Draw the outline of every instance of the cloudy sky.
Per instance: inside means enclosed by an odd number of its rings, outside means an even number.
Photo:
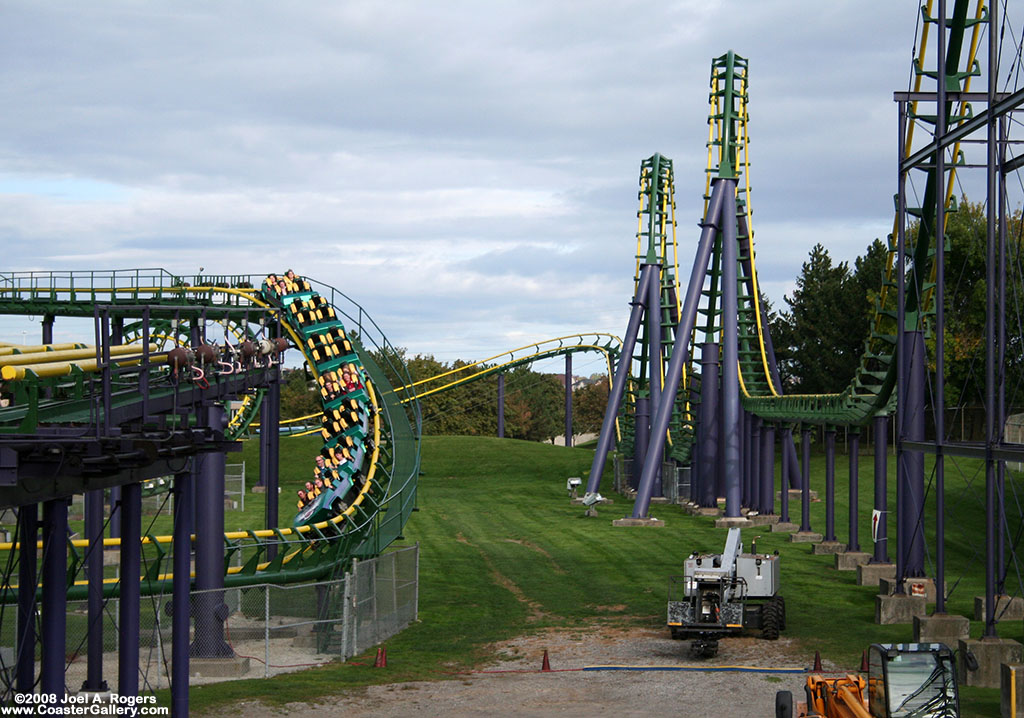
[[[4,2],[0,27],[0,235],[4,248],[3,271],[163,267],[177,273],[263,273],[291,268],[337,287],[363,305],[395,344],[443,359],[480,358],[531,341],[579,331],[624,331],[631,288],[639,160],[659,151],[674,160],[682,257],[690,262],[701,208],[710,59],[731,49],[750,59],[753,209],[762,286],[779,305],[813,243],[822,241],[837,259],[851,259],[891,227],[897,116],[891,93],[908,85],[919,7],[915,0],[865,2],[808,0],[633,2],[376,1],[372,2]],[[58,322],[58,340],[72,330]]]

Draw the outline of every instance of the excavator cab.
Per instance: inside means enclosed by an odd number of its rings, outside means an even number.
[[[797,715],[818,718],[958,718],[960,714],[954,652],[942,643],[907,643],[903,644],[874,644],[869,647],[868,676],[851,674],[844,677],[826,677],[820,674],[809,674],[805,687],[806,703],[795,704],[790,691],[779,691],[776,696],[776,718],[793,718]]]
[[[870,715],[874,718],[955,718],[960,715],[954,655],[950,648],[940,643],[909,643],[905,644],[872,644],[869,649],[868,700]]]

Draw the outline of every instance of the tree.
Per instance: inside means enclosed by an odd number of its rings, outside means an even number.
[[[282,374],[281,397],[280,409],[282,419],[296,418],[316,413],[322,410],[319,399],[319,394],[314,388],[313,382],[308,381],[305,368],[285,369]]]
[[[808,261],[803,264],[793,294],[784,298],[790,310],[779,319],[783,323],[779,347],[786,362],[792,390],[798,393],[818,394],[840,392],[853,377],[862,350],[865,336],[866,297],[858,298],[859,286],[846,261],[834,265],[828,251],[819,243],[812,248]]]

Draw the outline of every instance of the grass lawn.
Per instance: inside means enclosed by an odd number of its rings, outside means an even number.
[[[596,519],[584,519],[581,508],[570,506],[564,488],[566,476],[587,476],[592,451],[479,437],[425,437],[423,444],[423,475],[420,480],[419,510],[408,524],[402,545],[421,544],[420,622],[388,641],[389,671],[381,672],[354,663],[372,663],[372,655],[268,680],[249,680],[191,689],[194,709],[256,697],[269,703],[309,700],[376,683],[447,678],[451,672],[488,663],[494,642],[547,627],[577,627],[605,625],[663,627],[668,575],[681,573],[682,558],[693,550],[720,551],[726,535],[708,519],[686,516],[675,506],[653,506],[651,514],[666,520],[665,529],[613,529],[611,519],[627,514],[632,506],[619,498]],[[759,551],[780,551],[788,618],[787,636],[800,640],[809,664],[815,650],[840,665],[855,669],[868,643],[911,640],[911,627],[874,625],[874,588],[855,586],[855,574],[834,571],[831,557],[811,555],[809,544],[790,544],[786,535],[760,532]],[[982,585],[983,513],[968,483],[978,487],[975,464],[947,468],[950,523],[947,580],[955,586],[949,612],[969,614]],[[301,455],[313,454],[300,440],[282,441],[282,486],[307,474]],[[998,690],[964,690],[965,716],[994,716],[999,710]],[[862,548],[870,550],[871,461],[861,459]],[[846,457],[837,459],[837,535],[846,540]],[[249,494],[246,516],[228,514],[228,529],[262,525],[261,496]],[[811,471],[813,487],[824,495],[824,457],[814,456]],[[824,502],[812,504],[812,528],[824,530]],[[1022,640],[1020,623],[1000,624],[1000,636]],[[254,447],[245,448],[251,471],[256,467]],[[748,529],[743,536],[747,545],[756,533]],[[979,636],[981,625],[974,623],[971,635]],[[790,507],[799,521],[799,502]],[[282,512],[282,521],[291,517],[290,508]]]

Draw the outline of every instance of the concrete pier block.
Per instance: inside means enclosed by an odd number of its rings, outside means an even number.
[[[895,564],[875,564],[867,563],[857,567],[858,578],[857,579],[857,584],[862,586],[869,585],[875,586],[879,585],[880,579],[884,577],[894,578],[896,570]]]
[[[926,608],[924,596],[912,596],[904,594],[876,596],[876,623],[882,625],[912,623],[915,617],[925,616]]]
[[[820,543],[822,540],[822,534],[810,531],[799,531],[790,535],[790,541],[796,543]]]
[[[624,517],[624,518],[613,520],[612,525],[616,527],[665,527],[665,521],[655,518],[638,518]]]
[[[996,595],[996,601],[995,616],[997,621],[1019,620],[1024,619],[1024,598],[1018,597],[1012,597],[1008,595]],[[982,621],[988,620],[985,613],[985,596],[976,596],[974,599],[974,610],[975,620]]]
[[[843,553],[836,554],[835,559],[835,569],[842,571],[856,571],[858,566],[867,564],[873,555],[866,552],[853,552],[847,551]]]
[[[802,497],[802,489],[789,489],[789,498],[791,502],[795,500],[799,501]],[[813,502],[819,501],[818,494],[814,489],[809,491],[810,500]],[[776,493],[776,498],[781,502],[781,491]]]
[[[958,642],[959,655],[958,666],[958,680],[960,685],[999,688],[1001,684],[1001,664],[1018,664],[1024,660],[1024,646],[1012,639],[992,638],[982,639],[963,639]],[[964,658],[967,650],[973,653],[978,662],[979,668],[975,671],[968,671]]]
[[[716,507],[698,507],[697,514],[701,516],[705,516],[716,517],[721,516],[722,510]]]
[[[779,517],[773,514],[757,514],[752,516],[748,515],[747,517],[751,524],[757,526],[766,526],[778,523]]]
[[[750,520],[744,517],[723,517],[716,520],[714,524],[716,528],[742,528],[751,526],[752,524]]]
[[[930,578],[909,578],[904,580],[903,591],[909,595],[920,595],[925,597],[926,603],[933,604],[936,602],[936,590],[934,579]],[[896,593],[897,583],[895,577],[881,577],[879,584],[879,592],[882,594],[891,595]]]
[[[1018,663],[1002,663],[1001,668],[1001,718],[1011,718],[1011,716],[1024,716],[1024,664]]]
[[[837,541],[823,541],[813,546],[812,553],[818,555],[833,555],[843,553],[845,550],[845,544]]]
[[[957,646],[960,640],[969,638],[970,620],[965,616],[949,614],[935,614],[931,616],[914,617],[913,624],[913,634],[915,642],[933,643],[943,643],[951,647]]]
[[[771,532],[795,532],[799,528],[797,524],[790,522],[783,522],[779,521],[771,525]]]
[[[190,657],[189,662],[189,671],[191,677],[241,677],[248,673],[250,666],[250,659],[237,656],[218,658],[202,658]]]

